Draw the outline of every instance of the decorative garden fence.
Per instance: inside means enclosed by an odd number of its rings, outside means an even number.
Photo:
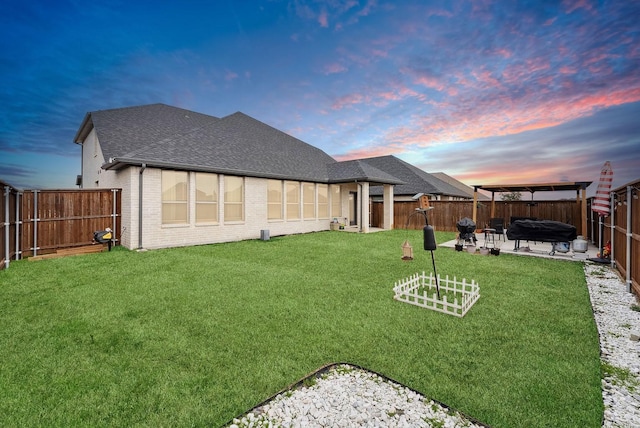
[[[473,280],[469,282],[464,278],[461,283],[454,277],[452,281],[448,276],[443,280],[438,274],[437,281],[432,272],[428,277],[423,270],[422,274],[417,273],[394,284],[394,299],[403,302],[459,317],[463,317],[480,297],[479,285]]]

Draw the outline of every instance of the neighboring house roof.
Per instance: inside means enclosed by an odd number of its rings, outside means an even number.
[[[450,176],[443,172],[436,172],[431,174],[441,180],[459,189],[467,194],[469,198],[474,198],[474,188],[465,184],[462,182]],[[490,200],[491,198],[482,193],[478,192],[478,200]]]
[[[118,169],[128,165],[141,165],[188,170],[205,171],[259,177],[333,183],[361,180],[383,184],[399,184],[398,179],[367,165],[356,169],[350,162],[338,162],[323,151],[240,112],[222,118],[218,118],[161,104],[92,112],[87,114],[75,138],[75,143],[82,143],[93,127],[96,131],[106,161],[105,169]]]
[[[333,182],[337,183],[358,181],[374,183],[403,184],[403,182],[396,177],[381,170],[369,164],[363,160],[352,160],[348,161],[338,162],[329,165],[329,173]]]
[[[377,168],[391,175],[405,183],[394,187],[394,195],[408,195],[412,196],[421,193],[436,195],[443,195],[468,198],[469,195],[457,188],[422,170],[394,156],[391,155],[378,157],[362,159],[361,161]],[[372,188],[371,195],[377,196],[382,194],[382,188]]]

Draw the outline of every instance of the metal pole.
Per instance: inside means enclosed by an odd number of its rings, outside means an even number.
[[[10,190],[9,186],[5,186],[4,189],[5,208],[4,206],[5,214],[5,219],[4,223],[5,233],[5,242],[4,246],[5,246],[4,256],[5,260],[4,262],[6,270],[9,267],[10,257],[9,248],[10,244],[9,237],[10,232],[9,201]]]
[[[15,221],[16,219],[15,238],[15,260],[21,259],[22,252],[20,248],[20,229],[23,223],[20,214],[21,201],[20,200],[24,195],[20,192],[16,192],[16,214]]]
[[[436,286],[438,299],[440,299],[439,286],[438,276],[436,270],[435,260],[434,257],[433,250],[431,250],[431,256],[434,273],[435,278],[436,282]]]
[[[626,276],[627,292],[632,292],[631,265],[631,250],[632,226],[632,187],[627,185],[627,193],[626,197],[627,203],[627,215],[626,238],[626,264],[625,268],[626,272]]]
[[[117,189],[111,189],[113,198],[111,199],[113,200],[112,205],[112,241],[115,242],[117,238],[116,233],[117,221],[116,223],[117,209],[116,205],[117,201]]]
[[[614,201],[615,193],[611,191],[610,196],[610,234],[611,250],[610,259],[611,261],[610,266],[613,268],[615,265],[615,206],[615,199]]]
[[[33,193],[34,197],[34,204],[33,233],[33,240],[34,238],[33,247],[33,256],[37,256],[37,237],[38,215],[38,191],[34,189]]]

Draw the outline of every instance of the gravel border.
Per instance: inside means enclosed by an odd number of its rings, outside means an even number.
[[[435,400],[429,399],[417,392],[382,375],[348,363],[335,363],[323,367],[285,389],[239,417],[224,425],[230,428],[255,427],[416,427],[489,427]],[[640,343],[637,339],[640,334],[640,307],[634,295],[626,291],[626,285],[621,281],[616,272],[607,265],[585,262],[584,269],[590,299],[599,335],[603,371],[602,388],[604,411],[602,424],[604,428],[640,427]]]

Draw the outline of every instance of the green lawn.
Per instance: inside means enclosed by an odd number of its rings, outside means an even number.
[[[482,297],[463,319],[393,301],[393,282],[419,271],[431,271],[430,253],[421,250],[421,231],[398,230],[371,234],[329,232],[223,244],[142,252],[116,248],[110,252],[34,262],[12,262],[9,269],[0,272],[0,426],[220,426],[322,365],[333,362],[349,362],[377,371],[494,427],[600,427],[603,412],[598,338],[581,264],[521,256],[479,256],[440,247],[435,253],[438,272],[478,281]],[[414,246],[415,261],[402,261],[401,245],[407,235]],[[437,233],[440,242],[454,238],[454,233]]]

